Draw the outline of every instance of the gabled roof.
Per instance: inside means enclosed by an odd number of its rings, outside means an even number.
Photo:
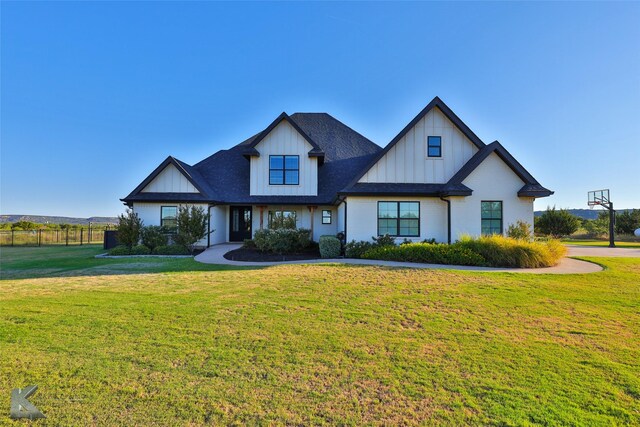
[[[479,150],[486,145],[480,139],[437,95],[433,100],[408,123],[391,141],[354,179],[350,184],[349,187],[354,185],[392,148],[421,120],[434,108],[437,107]]]
[[[168,166],[171,164],[177,168],[185,177],[200,193],[199,195],[196,193],[186,193],[192,198],[207,198],[210,194],[210,187],[204,178],[200,174],[200,173],[187,164],[171,156],[169,156],[127,196],[121,200],[125,201],[144,198],[149,196],[139,196],[145,194],[149,195],[154,194],[158,194],[167,195],[172,193],[144,193],[141,191]]]
[[[495,141],[479,150],[448,182],[445,190],[449,189],[453,189],[462,184],[465,179],[492,153],[497,154],[525,184],[518,192],[518,196],[531,197],[545,197],[554,193],[543,187],[498,141]]]
[[[296,122],[285,112],[282,112],[268,127],[258,134],[256,136],[251,142],[245,145],[245,150],[243,154],[246,156],[259,156],[259,152],[255,147],[279,124],[283,121],[287,121],[313,148],[309,152],[309,157],[323,157],[324,153],[321,147],[311,138],[307,134],[304,130],[300,128]]]

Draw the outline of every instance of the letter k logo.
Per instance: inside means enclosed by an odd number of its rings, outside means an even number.
[[[32,386],[28,386],[22,389],[16,389],[12,390],[11,397],[10,417],[14,419],[23,418],[35,419],[40,418],[45,418],[45,416],[30,402],[26,399],[37,390],[37,386],[33,385]]]

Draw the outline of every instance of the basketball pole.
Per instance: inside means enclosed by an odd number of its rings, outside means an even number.
[[[607,207],[609,210],[609,247],[611,248],[615,248],[614,234],[615,228],[615,213],[612,202],[609,202]]]

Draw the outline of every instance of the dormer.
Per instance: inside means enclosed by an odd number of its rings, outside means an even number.
[[[244,154],[250,161],[250,195],[313,196],[318,195],[318,168],[324,160],[324,152],[284,111],[272,124],[259,134],[244,148]]]

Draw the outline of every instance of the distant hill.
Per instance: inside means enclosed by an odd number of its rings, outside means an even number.
[[[567,211],[574,215],[584,219],[596,219],[598,216],[598,212],[605,210],[601,207],[597,207],[592,210],[590,209],[567,209]],[[534,214],[536,217],[542,215],[545,211],[535,211]],[[618,213],[632,209],[622,209],[617,211]]]
[[[51,216],[27,215],[0,215],[0,223],[23,221],[29,221],[42,224],[50,223],[55,224],[87,224],[90,222],[93,224],[113,224],[118,222],[117,217],[100,217],[78,218],[71,217]]]

